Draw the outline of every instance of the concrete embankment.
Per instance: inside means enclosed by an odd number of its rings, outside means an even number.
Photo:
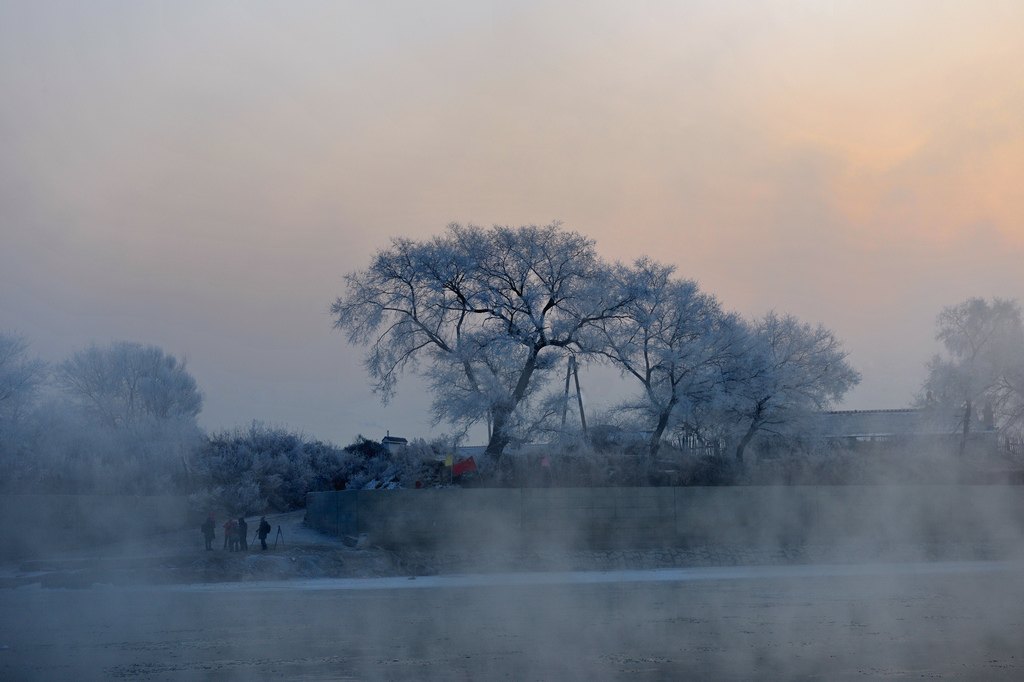
[[[365,534],[369,542],[387,548],[456,548],[528,550],[546,546],[591,549],[710,546],[779,549],[843,543],[881,548],[905,545],[964,543],[985,546],[1019,546],[1024,538],[1024,487],[999,485],[896,485],[892,486],[807,486],[628,488],[378,490],[312,493],[307,496],[306,524],[325,532],[356,537]]]

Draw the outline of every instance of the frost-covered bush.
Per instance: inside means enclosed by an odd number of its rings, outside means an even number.
[[[254,422],[249,428],[212,434],[193,460],[193,468],[199,480],[200,490],[193,498],[197,507],[222,508],[231,513],[254,513],[268,509],[284,511],[305,507],[306,493],[326,490],[413,487],[418,480],[428,485],[439,477],[430,475],[433,462],[437,457],[433,447],[419,440],[391,455],[382,445],[359,436],[354,443],[344,448],[322,441],[311,439],[287,429]]]
[[[289,510],[304,506],[306,493],[312,490],[331,489],[331,481],[347,468],[349,456],[342,450],[330,444],[310,439],[286,429],[267,426],[257,422],[246,428],[212,434],[194,459],[193,465],[201,485],[210,491],[219,491],[217,496],[225,506],[241,512],[254,513],[267,507],[279,510]]]
[[[345,480],[345,489],[377,489],[414,488],[417,482],[424,486],[431,487],[444,483],[441,463],[443,448],[439,443],[429,444],[422,440],[416,440],[392,453],[377,442],[368,440],[360,435],[354,443],[346,447],[345,451],[354,456],[353,465]]]
[[[262,496],[259,485],[255,481],[247,480],[228,487],[220,486],[212,488],[205,488],[188,496],[189,505],[194,517],[198,518],[209,512],[220,512],[229,516],[237,514],[248,516],[262,512],[269,507],[266,498]]]

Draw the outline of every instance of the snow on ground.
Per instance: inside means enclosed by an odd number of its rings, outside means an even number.
[[[240,591],[296,590],[307,591],[345,591],[485,587],[576,585],[744,580],[831,578],[851,578],[938,575],[1024,574],[1024,561],[994,561],[921,562],[913,563],[832,565],[760,566],[704,567],[697,568],[594,571],[495,573],[373,578],[303,579],[284,581],[242,582],[226,584],[196,584],[175,586],[166,589],[194,592],[235,590]]]

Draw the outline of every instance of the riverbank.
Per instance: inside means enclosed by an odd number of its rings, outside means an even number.
[[[6,564],[0,568],[0,588],[18,588],[36,584],[48,588],[86,588],[97,585],[193,584],[334,578],[407,577],[481,573],[567,571],[644,570],[699,567],[780,566],[818,564],[898,563],[945,561],[1006,560],[1021,557],[1020,548],[992,543],[957,543],[933,544],[838,543],[781,547],[773,549],[707,544],[684,547],[607,550],[481,551],[447,548],[428,551],[390,550],[319,532],[303,525],[303,511],[267,516],[274,530],[268,540],[269,550],[260,550],[258,542],[246,552],[224,551],[220,536],[214,550],[206,551],[199,530],[188,530],[69,552],[60,552],[46,558]]]

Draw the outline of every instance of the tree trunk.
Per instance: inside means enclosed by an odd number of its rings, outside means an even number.
[[[760,418],[763,413],[766,399],[755,403],[755,407],[751,422],[746,432],[737,447],[736,452],[736,459],[741,464],[743,463],[744,451],[747,446],[755,435],[761,424]]]
[[[587,427],[578,374],[578,367],[574,358],[572,364],[576,390],[581,422],[582,432],[585,440],[587,437]]]
[[[742,464],[744,459],[744,450],[750,442],[758,429],[758,422],[753,420],[738,445],[736,451],[736,458],[738,462]]]
[[[490,436],[488,444],[484,454],[497,458],[501,457],[505,448],[511,439],[506,435],[506,429],[507,417],[512,412],[503,408],[495,409],[494,418],[494,426]]]
[[[537,362],[537,351],[534,351],[529,357],[521,373],[516,386],[508,401],[494,408],[494,423],[489,442],[484,454],[500,459],[505,448],[511,439],[507,433],[508,422],[513,412],[524,397]]]
[[[660,442],[669,420],[671,410],[666,410],[659,415],[657,425],[650,438],[649,447],[650,458],[653,460],[657,455],[660,449]]]
[[[967,442],[969,437],[970,429],[970,423],[972,415],[972,403],[969,398],[966,402],[963,431],[960,446],[959,453],[962,457],[965,454]]]

